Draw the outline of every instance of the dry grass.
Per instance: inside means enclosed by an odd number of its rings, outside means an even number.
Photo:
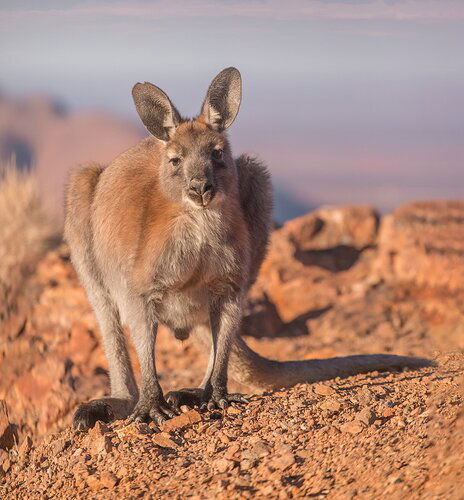
[[[43,207],[34,175],[30,173],[21,172],[11,163],[0,165],[0,299],[3,303],[0,309],[0,321],[5,304],[21,287],[21,282],[27,272],[48,247],[56,240],[57,226],[46,213]]]

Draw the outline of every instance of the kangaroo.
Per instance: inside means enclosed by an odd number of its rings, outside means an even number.
[[[243,155],[234,160],[225,131],[235,120],[241,103],[241,74],[231,67],[219,72],[210,85],[199,115],[192,120],[183,118],[162,90],[151,83],[137,83],[131,91],[138,114],[151,135],[118,157],[106,168],[96,164],[87,165],[71,174],[66,191],[65,237],[69,244],[73,263],[97,318],[109,367],[111,396],[81,404],[74,415],[73,424],[79,430],[89,429],[97,422],[129,417],[130,421],[154,420],[158,425],[177,414],[181,405],[201,405],[222,409],[232,402],[246,402],[244,396],[227,392],[228,371],[236,380],[251,387],[271,389],[368,371],[426,364],[426,360],[390,355],[354,356],[321,360],[277,362],[263,358],[249,348],[238,334],[246,294],[256,278],[267,247],[272,224],[272,187],[268,170],[258,159]],[[163,393],[157,377],[155,358],[156,331],[159,324],[166,325],[179,340],[193,335],[210,350],[209,364],[201,386]],[[140,365],[141,377],[139,393],[126,346],[122,325],[129,327]]]

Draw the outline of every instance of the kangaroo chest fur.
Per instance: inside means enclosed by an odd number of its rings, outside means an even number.
[[[243,263],[246,267],[246,248],[240,248],[241,239],[234,235],[231,226],[220,211],[206,210],[183,215],[178,219],[155,264],[150,285],[150,290],[147,296],[149,306],[156,320],[172,329],[179,338],[186,338],[190,329],[199,324],[208,323],[211,300],[216,296],[220,296],[241,288],[241,284],[245,276]],[[240,213],[236,215],[240,220]]]

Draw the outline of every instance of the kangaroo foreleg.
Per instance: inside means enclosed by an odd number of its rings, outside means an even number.
[[[246,400],[240,394],[229,394],[227,390],[228,374],[228,365],[233,342],[239,331],[240,322],[242,315],[242,297],[239,295],[229,295],[225,297],[217,297],[212,302],[210,308],[212,343],[212,352],[210,361],[212,368],[209,378],[204,381],[204,393],[203,397],[207,405],[208,409],[221,408],[226,408],[230,402],[245,402]]]
[[[181,406],[187,406],[192,408],[196,406],[201,406],[205,401],[205,388],[209,381],[210,380],[214,364],[214,349],[211,340],[211,329],[209,325],[200,325],[193,329],[193,333],[198,330],[201,329],[205,331],[205,336],[209,337],[209,344],[210,352],[208,364],[203,381],[199,387],[188,388],[184,388],[177,390],[168,392],[166,395],[166,400],[175,410],[179,411]]]
[[[181,406],[186,406],[190,407],[201,406],[205,401],[205,388],[210,380],[214,364],[215,355],[214,354],[214,349],[211,338],[211,328],[209,324],[205,324],[203,325],[199,325],[193,329],[192,333],[197,336],[200,329],[202,332],[202,336],[206,338],[208,343],[208,347],[210,351],[208,365],[202,382],[199,387],[187,388],[171,391],[166,394],[166,400],[174,409],[179,410]]]

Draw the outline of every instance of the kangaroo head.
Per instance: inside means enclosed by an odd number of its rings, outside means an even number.
[[[238,112],[241,100],[241,77],[238,70],[231,67],[223,70],[215,77],[210,85],[200,113],[197,117],[191,120],[183,119],[168,97],[161,89],[150,83],[136,83],[132,92],[137,111],[148,131],[158,139],[164,142],[163,155],[160,169],[161,183],[167,196],[179,202],[199,208],[207,208],[213,200],[220,202],[230,194],[236,192],[237,172],[228,141],[224,132],[233,122]]]

